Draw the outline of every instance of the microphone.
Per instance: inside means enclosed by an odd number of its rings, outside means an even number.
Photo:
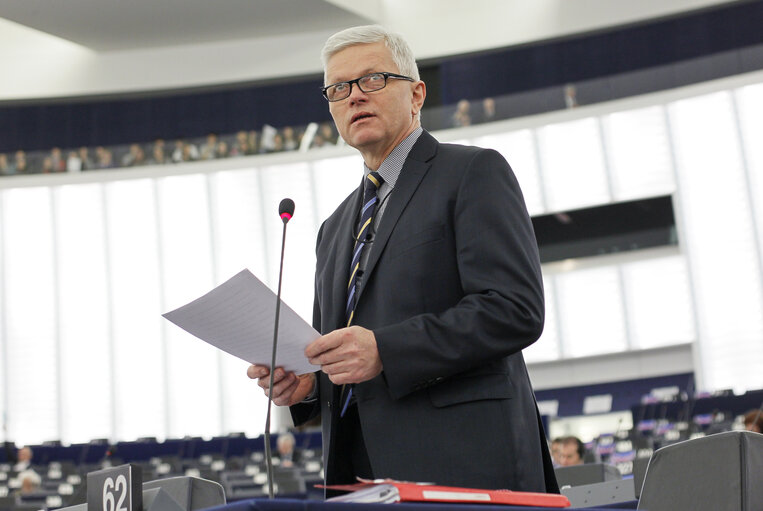
[[[292,217],[294,212],[295,206],[294,201],[289,198],[284,198],[279,205],[279,215],[285,225]]]
[[[294,201],[289,198],[284,198],[279,205],[279,215],[283,222],[282,241],[280,260],[279,276],[277,293],[273,341],[272,356],[270,368],[268,405],[267,409],[265,431],[265,445],[267,469],[269,498],[274,499],[273,477],[274,479],[272,460],[270,432],[270,427],[272,396],[272,389],[274,382],[274,374],[276,362],[277,342],[280,311],[282,280],[286,233],[286,228],[288,221],[292,218],[295,207]]]

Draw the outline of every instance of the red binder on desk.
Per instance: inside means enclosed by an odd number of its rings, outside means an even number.
[[[571,506],[569,500],[564,495],[504,490],[489,490],[444,486],[422,483],[403,482],[391,480],[379,480],[373,481],[361,480],[361,482],[348,485],[336,485],[324,486],[329,489],[352,492],[347,494],[329,499],[330,501],[391,503],[392,502],[432,502],[502,504],[520,506],[529,506],[553,508],[563,508]]]

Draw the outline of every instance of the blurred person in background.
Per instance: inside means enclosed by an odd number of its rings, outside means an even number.
[[[208,160],[215,159],[216,155],[217,146],[218,138],[215,133],[209,133],[206,137],[205,143],[200,147],[200,160]]]
[[[13,468],[13,470],[17,472],[21,472],[28,469],[32,466],[33,454],[32,449],[28,446],[23,446],[16,454],[16,462]]]
[[[557,437],[552,440],[550,447],[550,450],[554,466],[561,466],[562,449],[563,437]]]
[[[561,440],[560,466],[572,466],[584,464],[584,458],[586,450],[585,446],[581,440],[575,436],[567,436]]]
[[[52,173],[55,172],[53,162],[51,156],[47,156],[43,158],[41,172],[44,174]]]
[[[52,167],[54,172],[62,172],[66,171],[66,161],[63,157],[61,149],[57,147],[51,149],[50,155],[52,162]]]
[[[215,155],[214,157],[218,159],[223,158],[227,158],[229,155],[229,150],[227,142],[221,139],[217,144],[215,151]]]
[[[452,117],[452,127],[463,127],[471,125],[470,104],[468,100],[462,99],[457,103],[456,110]]]
[[[294,127],[289,126],[285,126],[282,131],[283,141],[283,149],[286,151],[291,151],[295,150],[299,148],[299,141],[295,133]]]
[[[255,130],[250,130],[247,135],[247,139],[250,150],[250,154],[256,154],[260,152],[261,136],[259,132]]]
[[[754,409],[749,411],[745,414],[743,419],[745,430],[754,432],[759,433],[763,433],[763,414],[761,411],[763,409]]]
[[[483,99],[482,104],[482,110],[478,118],[477,122],[482,123],[491,122],[496,120],[496,105],[495,101],[492,97],[488,97]]]
[[[91,170],[95,167],[89,153],[89,149],[83,146],[79,148],[78,153],[81,163],[81,170]]]
[[[104,169],[113,168],[115,165],[113,159],[113,154],[111,150],[101,146],[96,147],[96,161],[95,168],[100,169]]]
[[[231,156],[244,156],[254,154],[255,152],[250,144],[248,135],[246,131],[240,131],[236,133],[236,137],[231,150]]]
[[[172,163],[176,163],[194,161],[198,159],[199,155],[197,147],[193,144],[180,139],[175,141],[173,152],[171,156]]]
[[[143,149],[140,144],[135,143],[130,145],[129,151],[122,159],[122,166],[125,167],[141,166],[147,164],[145,153]]]
[[[152,146],[151,156],[148,163],[155,165],[160,165],[168,163],[168,159],[165,150],[165,142],[161,139],[157,139]]]
[[[278,457],[280,461],[280,466],[285,467],[293,467],[298,461],[298,454],[296,450],[296,440],[293,434],[287,432],[279,435],[277,441],[277,445]]]
[[[18,492],[19,495],[29,495],[34,493],[39,490],[42,482],[41,476],[33,470],[27,469],[20,472],[17,476],[18,481],[20,482],[20,486]]]
[[[32,173],[28,163],[25,151],[21,150],[17,150],[14,156],[14,161],[10,168],[11,170],[10,174],[25,174]]]
[[[330,122],[325,122],[320,125],[319,129],[319,133],[325,145],[336,145],[338,141],[339,136],[332,123]]]
[[[82,171],[83,162],[79,156],[78,152],[74,151],[69,151],[66,162],[66,168],[67,172],[78,172]]]
[[[10,173],[10,167],[7,156],[5,153],[0,153],[0,174],[5,175],[9,175]]]

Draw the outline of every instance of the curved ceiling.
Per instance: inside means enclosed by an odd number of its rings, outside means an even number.
[[[0,57],[6,76],[0,83],[0,101],[69,97],[216,85],[321,72],[318,52],[327,35],[351,25],[381,23],[406,36],[418,58],[423,59],[519,44],[666,16],[729,2],[725,0],[469,0],[340,0],[70,0],[55,2],[47,0],[3,0],[0,4]]]

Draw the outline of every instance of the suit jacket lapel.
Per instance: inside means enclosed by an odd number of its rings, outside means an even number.
[[[370,246],[371,250],[364,272],[364,279],[366,283],[362,286],[358,301],[362,295],[362,289],[366,287],[372,277],[374,269],[402,213],[431,166],[429,162],[436,154],[438,142],[424,130],[411,150],[403,166],[378,227],[374,241]]]
[[[335,252],[336,256],[333,262],[334,271],[333,280],[333,295],[335,299],[331,301],[333,324],[328,328],[323,330],[327,332],[345,326],[345,305],[347,297],[347,290],[349,279],[349,270],[352,254],[353,243],[352,236],[355,232],[358,214],[361,207],[363,188],[363,181],[354,195],[353,199],[347,202],[347,206],[341,217],[334,240],[337,245]]]

